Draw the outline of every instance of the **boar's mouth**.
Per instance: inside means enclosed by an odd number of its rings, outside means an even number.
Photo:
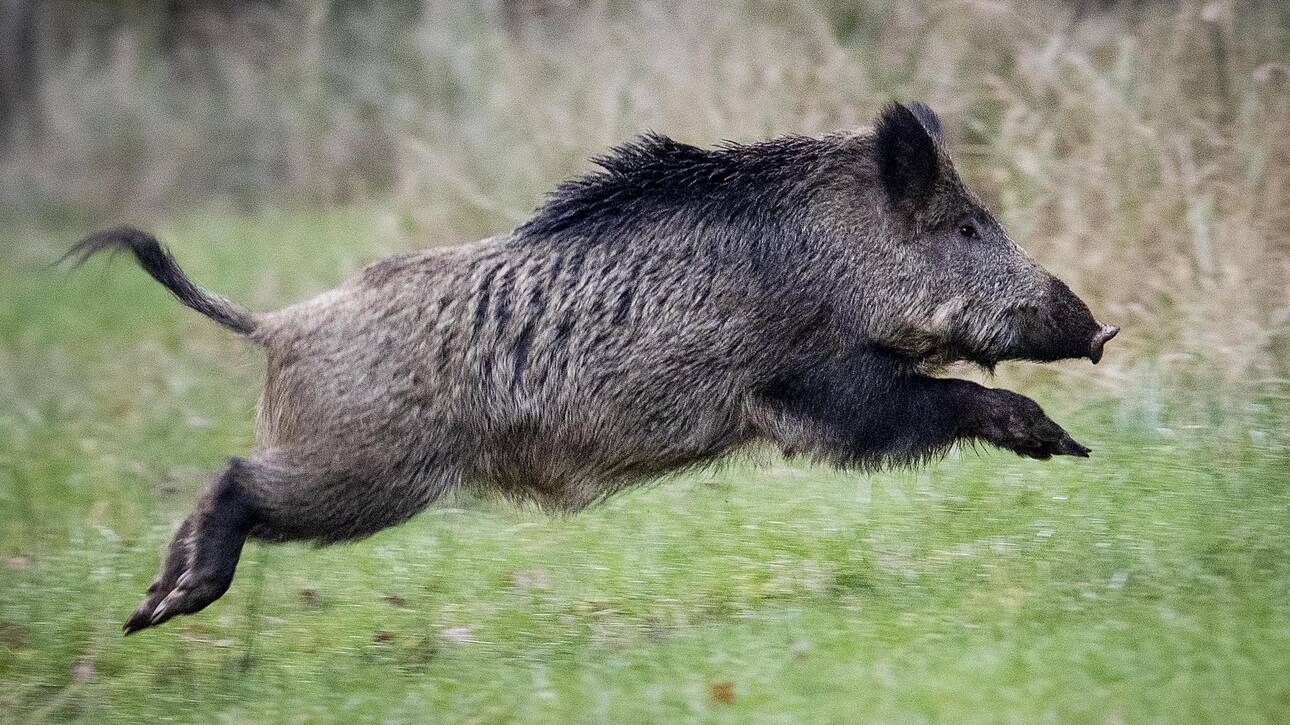
[[[940,349],[926,356],[930,362],[950,363],[961,361],[972,363],[992,372],[1000,362],[1010,360],[1021,360],[1044,363],[1070,359],[1086,358],[1096,365],[1102,359],[1105,344],[1118,334],[1119,327],[1104,324],[1096,325],[1091,335],[1062,335],[1051,329],[1042,330],[1039,334],[1026,334],[1026,326],[1022,324],[1023,332],[1007,342],[991,340],[983,344],[976,341],[960,340],[943,345]]]
[[[1112,325],[1098,323],[1089,315],[1077,325],[1071,325],[1068,320],[1057,320],[1045,315],[1035,316],[1021,316],[1025,321],[1019,321],[1021,331],[1016,348],[999,358],[1027,360],[1035,362],[1051,362],[1069,359],[1085,358],[1096,364],[1102,359],[1106,343],[1118,334],[1119,328]],[[1071,327],[1076,328],[1074,332],[1069,331]]]
[[[1056,277],[1049,276],[1046,293],[1037,304],[1027,305],[1013,311],[1011,322],[1016,332],[1016,347],[1005,357],[1043,362],[1080,358],[1086,358],[1096,365],[1102,358],[1105,344],[1119,333],[1118,327],[1097,322],[1086,304]]]
[[[1118,334],[1119,327],[1095,322],[1086,305],[1062,286],[1066,296],[1057,298],[1057,303],[1040,306],[1021,306],[992,313],[980,307],[972,306],[958,309],[959,315],[949,328],[933,333],[909,331],[900,337],[902,344],[891,348],[933,368],[961,362],[972,363],[992,373],[1000,361],[1021,360],[1044,363],[1085,357],[1095,364],[1102,360],[1105,344]]]

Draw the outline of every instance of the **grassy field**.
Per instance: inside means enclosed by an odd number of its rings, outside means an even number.
[[[27,2],[32,95],[20,105],[0,160],[0,721],[355,722],[1290,722],[1290,379],[1290,16],[1284,3],[1171,3],[831,1],[399,3],[410,12],[391,16],[382,4],[285,0],[194,24],[197,35],[168,44],[148,3]],[[209,610],[125,640],[118,629],[154,575],[162,549],[211,471],[251,447],[253,410],[264,367],[261,354],[180,305],[125,259],[68,272],[46,268],[76,237],[113,218],[150,223],[196,280],[256,309],[271,309],[327,288],[368,261],[424,243],[471,239],[515,225],[554,182],[586,168],[585,158],[648,128],[697,144],[864,127],[885,101],[922,99],[940,112],[959,169],[1024,245],[1122,330],[1101,365],[1003,366],[996,382],[1034,396],[1095,455],[1040,464],[993,451],[961,451],[922,471],[863,476],[753,459],[628,494],[576,517],[557,518],[491,501],[453,500],[401,527],[350,547],[248,546],[234,588]],[[546,9],[511,23],[496,12],[503,4]],[[261,212],[183,217],[186,209],[230,208]]]
[[[1290,715],[1290,417],[1284,382],[1251,383],[1234,391],[1153,384],[1149,371],[1112,384],[1077,363],[1013,379],[1095,452],[1091,460],[1038,463],[995,452],[959,452],[923,471],[863,476],[751,460],[632,493],[576,517],[558,518],[489,501],[455,501],[359,544],[322,550],[249,545],[232,591],[207,611],[124,640],[118,628],[154,574],[162,548],[211,468],[250,447],[260,355],[180,306],[124,259],[68,272],[41,269],[67,240],[7,234],[0,273],[0,637],[0,720],[296,722],[414,721],[659,722],[1284,722]],[[158,229],[196,280],[262,310],[322,289],[386,249],[384,217],[353,212],[200,218]]]

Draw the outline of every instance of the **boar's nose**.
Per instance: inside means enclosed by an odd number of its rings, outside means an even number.
[[[1088,356],[1094,365],[1100,361],[1105,343],[1115,337],[1119,331],[1118,327],[1110,325],[1102,325],[1099,330],[1095,333],[1090,343],[1090,347]]]

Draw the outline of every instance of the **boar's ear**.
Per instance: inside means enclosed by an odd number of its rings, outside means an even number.
[[[895,102],[884,110],[876,125],[875,132],[880,180],[891,201],[901,208],[916,209],[926,202],[940,173],[938,153],[934,136],[939,136],[940,122],[929,108],[920,103],[913,104],[913,110]]]
[[[942,143],[942,132],[941,123],[938,117],[932,109],[921,102],[915,101],[908,105],[909,110],[919,121],[937,144]]]

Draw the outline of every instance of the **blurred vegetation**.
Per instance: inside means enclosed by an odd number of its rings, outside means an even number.
[[[614,0],[506,0],[498,3],[10,0],[0,3],[0,721],[619,721],[1284,722],[1290,710],[1290,294],[1290,5],[1273,2],[685,2]],[[196,280],[256,309],[271,309],[326,289],[371,260],[411,248],[468,241],[515,226],[557,181],[587,168],[586,157],[647,128],[698,144],[863,126],[891,98],[925,100],[940,112],[961,169],[1023,244],[1123,330],[1101,364],[1006,365],[998,376],[1036,399],[1095,452],[1090,461],[1027,462],[999,452],[960,451],[923,471],[864,476],[745,461],[623,497],[571,519],[465,500],[350,547],[249,546],[235,586],[207,612],[124,641],[118,627],[152,577],[162,548],[211,468],[250,448],[263,358],[177,303],[131,264],[92,264],[70,275],[46,268],[78,235],[118,219],[153,227]]]
[[[943,115],[960,167],[1024,245],[1124,329],[1114,359],[1152,362],[1149,374],[1184,384],[1286,379],[1290,341],[1290,5],[1276,2],[869,2],[510,0],[490,3],[255,1],[90,2],[85,0],[14,1],[4,6],[0,95],[0,212],[22,226],[61,227],[74,236],[110,218],[146,221],[219,205],[246,212],[273,206],[377,203],[389,211],[388,244],[396,249],[473,240],[520,223],[556,181],[585,169],[587,157],[648,128],[699,144],[863,126],[887,99],[923,98]],[[1134,377],[1112,361],[1102,379]]]
[[[748,722],[1283,723],[1290,704],[1290,405],[1270,387],[1251,399],[1143,385],[1114,396],[1059,380],[1031,380],[1023,388],[1095,452],[1089,460],[1030,461],[1003,452],[962,450],[920,471],[860,476],[755,458],[628,493],[573,518],[487,501],[446,501],[404,525],[349,546],[248,545],[231,591],[202,613],[123,640],[119,627],[153,577],[164,547],[211,470],[253,444],[253,410],[263,373],[262,354],[178,304],[132,264],[95,264],[68,274],[38,274],[0,262],[0,391],[0,456],[0,722],[506,722],[593,723]],[[197,279],[238,298],[299,295],[359,263],[355,251],[379,248],[383,210],[266,212],[253,219],[209,213],[160,228]],[[1091,369],[1086,362],[1054,367],[1072,376]]]

